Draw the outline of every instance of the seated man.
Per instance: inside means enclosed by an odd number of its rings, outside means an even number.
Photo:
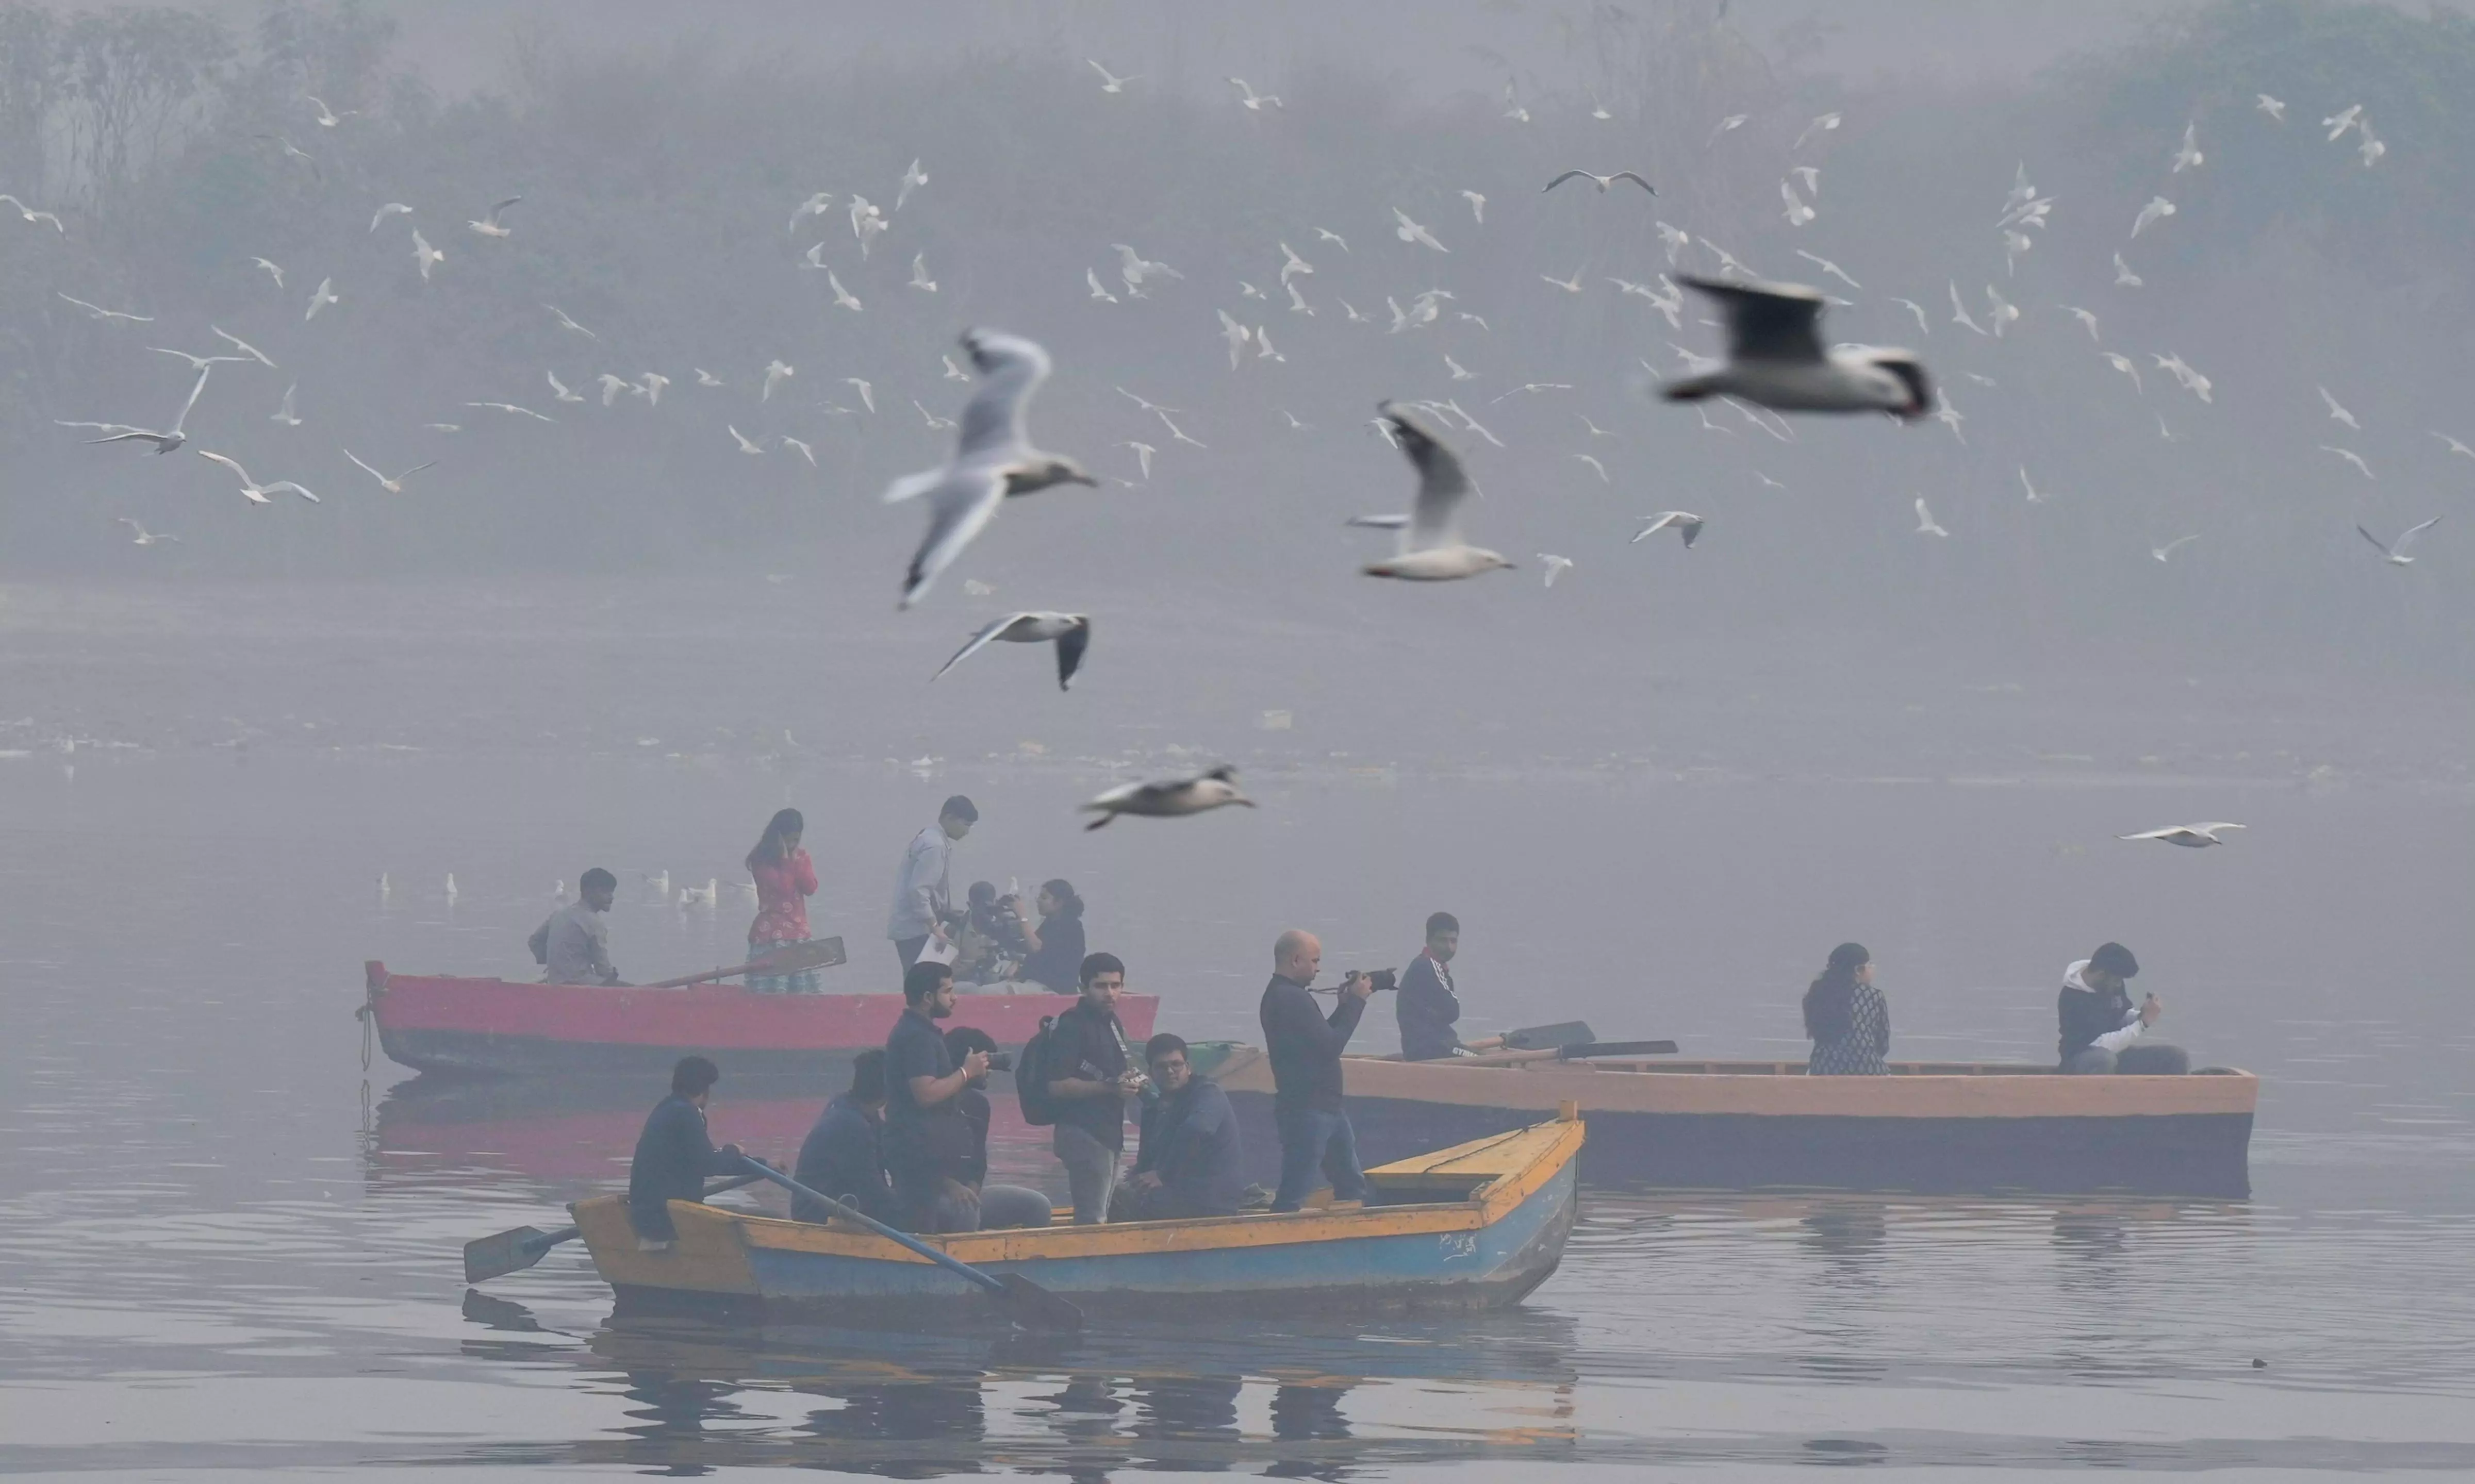
[[[885,1052],[872,1048],[858,1053],[849,1088],[828,1102],[804,1140],[798,1154],[795,1177],[799,1183],[835,1198],[880,1221],[893,1220],[892,1193],[883,1159],[882,1126],[886,1096]],[[802,1197],[794,1196],[793,1219],[821,1224],[830,1219],[831,1211]]]
[[[994,1041],[986,1032],[974,1027],[955,1027],[944,1034],[949,1058],[958,1066],[967,1064],[974,1052],[983,1058],[982,1069],[969,1078],[952,1102],[970,1137],[967,1151],[943,1162],[940,1175],[937,1231],[963,1231],[1018,1228],[1043,1228],[1052,1224],[1052,1204],[1044,1192],[1017,1185],[987,1183],[987,1142],[992,1109],[985,1092],[990,1067],[998,1057]]]
[[[1452,1057],[1461,1049],[1453,1030],[1461,1010],[1449,964],[1457,953],[1459,925],[1453,913],[1438,912],[1427,918],[1425,946],[1400,977],[1395,1006],[1404,1060],[1437,1059]]]
[[[643,1252],[670,1251],[677,1235],[667,1206],[670,1201],[700,1202],[707,1176],[743,1173],[744,1156],[736,1143],[715,1149],[708,1136],[705,1108],[720,1073],[711,1059],[692,1055],[676,1062],[671,1080],[672,1092],[649,1113],[634,1151],[629,1177],[628,1210]]]
[[[1028,950],[1014,915],[1000,906],[999,896],[992,882],[973,882],[968,890],[968,908],[956,938],[958,951],[953,966],[958,984],[991,985],[1009,979]]]
[[[605,915],[615,896],[616,879],[606,868],[589,868],[579,880],[579,900],[553,912],[527,941],[536,961],[546,967],[543,983],[616,985],[622,983],[609,958],[607,947],[608,927]]]
[[[1234,1108],[1216,1083],[1192,1072],[1185,1040],[1164,1032],[1146,1042],[1145,1054],[1150,1075],[1162,1097],[1144,1107],[1136,1170],[1112,1216],[1121,1220],[1164,1220],[1238,1214],[1243,1197],[1242,1146]]]
[[[2138,961],[2127,948],[2114,941],[2101,944],[2091,957],[2068,966],[2058,1003],[2062,1072],[2075,1074],[2181,1075],[2191,1070],[2188,1055],[2177,1047],[2158,1043],[2135,1044],[2162,1013],[2162,1006],[2152,994],[2135,1009],[2124,983],[2139,973]]]

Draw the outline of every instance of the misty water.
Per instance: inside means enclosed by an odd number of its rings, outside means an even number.
[[[2470,1040],[2455,970],[2475,955],[2462,894],[2475,859],[2465,786],[2335,764],[2007,763],[1997,717],[1951,770],[1669,766],[1637,757],[1445,767],[1324,744],[1347,723],[1307,706],[1234,745],[1259,810],[1084,833],[1072,806],[1114,777],[1173,763],[1186,721],[1118,735],[1011,653],[975,693],[982,745],[827,751],[833,684],[782,703],[770,729],[648,698],[628,677],[669,674],[662,640],[574,639],[562,615],[627,591],[579,588],[502,606],[498,643],[402,640],[413,709],[370,695],[310,715],[278,680],[229,689],[212,718],[130,676],[183,671],[255,631],[313,672],[365,643],[335,595],[275,593],[180,626],[141,592],[82,602],[19,593],[12,637],[120,698],[119,733],[81,730],[0,757],[10,1091],[0,1207],[0,1469],[156,1474],[429,1464],[484,1472],[544,1463],[659,1472],[780,1464],[902,1473],[1217,1469],[1347,1477],[1690,1463],[2369,1471],[2475,1468]],[[573,1248],[475,1295],[459,1284],[459,1245],[618,1182],[654,1087],[454,1086],[363,1058],[359,965],[527,977],[523,937],[588,864],[620,873],[614,954],[640,980],[732,960],[748,909],[656,903],[641,876],[724,880],[772,808],[802,807],[823,884],[812,918],[853,946],[833,988],[891,988],[882,901],[905,839],[956,790],[984,812],[960,859],[970,876],[1070,879],[1090,905],[1089,929],[1189,1037],[1247,1036],[1274,932],[1314,927],[1333,963],[1399,963],[1436,907],[1463,917],[1460,980],[1474,1031],[1581,1016],[1607,1034],[1675,1036],[1692,1055],[1798,1056],[1797,995],[1832,942],[1868,942],[1893,1005],[1896,1055],[2049,1060],[2060,967],[2107,936],[2135,944],[2177,1042],[2264,1078],[2249,1201],[1676,1193],[1589,1183],[1563,1268],[1517,1310],[1486,1317],[1193,1327],[1172,1309],[1103,1315],[1070,1344],[626,1320]],[[530,693],[522,676],[567,645],[569,676],[645,715],[575,717],[631,735],[492,746],[454,734],[457,683],[507,693],[504,736],[550,731],[570,692]],[[724,1069],[713,1128],[787,1156],[817,1098],[732,1085]],[[2245,820],[2238,844],[2203,853],[2116,842],[2121,830],[2186,817]],[[778,591],[763,583],[695,594],[715,625],[759,631]],[[2063,685],[1948,691],[1948,707],[2022,707]],[[2255,717],[2264,742],[2331,741],[2310,713]],[[1003,1170],[1063,1191],[1042,1146],[1000,1148]],[[355,594],[353,603],[457,609],[456,590]],[[2124,723],[2126,748],[2178,730],[2144,716]],[[1704,687],[1676,686],[1679,728]]]

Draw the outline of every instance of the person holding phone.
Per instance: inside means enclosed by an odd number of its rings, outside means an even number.
[[[2061,1071],[2070,1074],[2179,1075],[2190,1072],[2189,1055],[2176,1046],[2142,1041],[2144,1034],[2162,1016],[2163,1007],[2152,993],[2135,1008],[2128,994],[2126,982],[2141,971],[2136,958],[2122,943],[2108,941],[2087,958],[2068,965],[2058,1002]]]

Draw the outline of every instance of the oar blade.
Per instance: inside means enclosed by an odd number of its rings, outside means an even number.
[[[1544,1050],[1592,1042],[1597,1038],[1587,1022],[1574,1021],[1508,1031],[1501,1039],[1505,1050]]]
[[[1084,1326],[1084,1317],[1079,1307],[1069,1301],[1033,1282],[1017,1273],[1008,1272],[994,1275],[1005,1289],[1005,1297],[1000,1302],[1014,1321],[1024,1328],[1056,1333],[1078,1333]]]
[[[1559,1049],[1559,1058],[1567,1060],[1605,1057],[1675,1055],[1679,1049],[1677,1041],[1665,1039],[1609,1042],[1592,1042],[1565,1046]]]
[[[550,1234],[535,1227],[525,1226],[469,1241],[463,1249],[464,1276],[469,1286],[534,1267],[552,1244]]]
[[[813,968],[839,966],[847,961],[844,940],[839,936],[786,945],[752,962],[750,972],[778,975]]]

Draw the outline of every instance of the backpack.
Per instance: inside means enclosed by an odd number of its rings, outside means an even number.
[[[1057,1122],[1060,1110],[1058,1101],[1049,1090],[1052,1075],[1047,1064],[1050,1056],[1055,1016],[1041,1016],[1037,1032],[1025,1045],[1014,1070],[1014,1080],[1021,1113],[1025,1123],[1034,1126],[1052,1126]]]

